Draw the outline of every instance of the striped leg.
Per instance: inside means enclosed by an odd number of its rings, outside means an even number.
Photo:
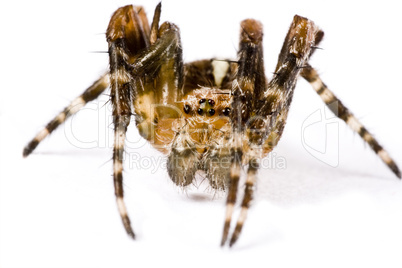
[[[232,161],[230,169],[230,173],[229,188],[226,204],[226,212],[223,233],[221,242],[221,246],[224,246],[227,240],[229,232],[231,222],[237,197],[238,186],[240,178],[241,168],[241,161],[243,153],[240,147],[234,147],[232,154]]]
[[[238,56],[238,71],[232,87],[233,95],[231,118],[233,133],[231,148],[231,165],[229,175],[229,187],[226,205],[226,213],[221,245],[222,247],[226,242],[228,236],[236,199],[243,157],[247,156],[243,152],[243,141],[246,137],[244,133],[248,122],[252,114],[252,112],[259,103],[253,102],[262,95],[266,85],[266,81],[264,72],[263,51],[262,43],[263,35],[263,31],[262,24],[256,20],[248,19],[241,22],[240,40]],[[238,237],[239,231],[235,237]]]
[[[239,70],[233,94],[233,107],[232,124],[234,132],[233,157],[230,175],[230,183],[222,244],[226,241],[236,198],[237,185],[240,174],[240,165],[244,159],[248,159],[249,168],[248,168],[246,185],[240,213],[236,226],[229,243],[230,247],[237,241],[247,216],[247,212],[253,196],[253,190],[259,165],[259,160],[262,156],[263,145],[272,132],[280,136],[282,132],[286,119],[285,115],[289,109],[296,81],[301,69],[307,61],[318,30],[313,23],[305,18],[295,16],[287,35],[279,57],[274,77],[267,86],[256,70],[263,69],[257,65],[263,65],[262,54],[253,57],[247,56],[246,61],[239,60]],[[247,31],[244,39],[251,41],[247,50],[259,54],[258,49],[250,50],[262,40],[262,28],[260,34]],[[249,141],[248,148],[243,157],[242,146],[244,138]],[[256,111],[255,116],[247,117],[251,105]],[[253,92],[253,97],[248,104],[247,91]],[[255,30],[259,28],[255,23],[251,29]],[[244,31],[251,28],[241,27]],[[246,65],[247,71],[241,72]],[[252,37],[261,37],[258,41]],[[240,49],[240,56],[245,52]],[[247,118],[246,125],[242,125]],[[248,90],[251,84],[252,90]],[[253,58],[257,61],[248,60]]]
[[[25,147],[23,151],[23,157],[26,157],[32,153],[35,148],[39,145],[39,143],[49,135],[58,127],[65,122],[68,118],[76,113],[89,102],[97,98],[109,85],[109,74],[107,73],[100,78],[96,81],[88,88],[80,96],[75,99],[61,112],[52,120],[48,123],[46,127],[37,134]]]
[[[149,46],[150,31],[147,19],[142,7],[136,7],[129,5],[116,10],[110,21],[106,34],[109,47],[110,78],[111,94],[111,101],[113,109],[114,138],[113,161],[113,176],[116,200],[118,208],[123,224],[128,235],[134,239],[135,237],[130,221],[124,201],[123,178],[123,169],[124,147],[127,128],[129,126],[131,116],[134,112],[132,106],[132,102],[136,95],[136,86],[141,78],[132,79],[131,74],[127,71],[129,62],[136,59],[138,51],[145,49]]]
[[[401,172],[400,170],[394,161],[373,136],[358,120],[328,88],[323,82],[319,76],[316,70],[310,66],[307,66],[307,68],[304,68],[301,74],[303,78],[307,80],[312,86],[317,93],[322,99],[329,109],[337,116],[344,121],[350,128],[361,136],[361,137],[372,149],[381,159],[392,171],[398,178],[401,178]]]
[[[113,158],[113,176],[116,200],[119,212],[126,231],[129,236],[133,238],[135,237],[130,221],[124,201],[123,180],[123,164],[124,146],[127,128],[130,122],[130,118],[132,113],[131,106],[131,95],[132,89],[129,77],[131,77],[126,73],[122,63],[124,62],[125,52],[118,48],[123,41],[119,40],[117,41],[109,41],[110,70],[111,88],[111,100],[113,108],[114,139]]]
[[[134,239],[135,237],[127,211],[124,201],[123,180],[123,165],[124,145],[126,133],[130,118],[130,116],[122,115],[116,115],[114,122],[115,127],[113,157],[113,175],[115,192],[116,200],[118,208],[123,224],[128,235]]]
[[[127,128],[130,122],[130,118],[132,113],[131,106],[131,96],[132,88],[129,80],[129,76],[119,64],[122,59],[121,50],[117,49],[114,42],[109,42],[110,68],[111,90],[111,100],[113,108],[114,137],[113,160],[113,176],[116,200],[118,208],[122,221],[127,233],[134,239],[134,233],[132,229],[123,198],[123,164],[124,146]]]
[[[234,231],[232,235],[231,239],[228,246],[232,246],[237,240],[239,236],[247,216],[248,209],[253,198],[254,186],[256,180],[257,172],[259,168],[259,159],[257,158],[252,158],[249,162],[249,168],[248,168],[246,184],[244,196],[242,201],[240,214]]]
[[[161,3],[156,8],[152,25],[149,27],[143,8],[129,5],[118,9],[113,15],[106,34],[109,45],[111,92],[115,131],[115,139],[113,159],[113,175],[118,208],[127,233],[134,239],[134,235],[123,199],[123,160],[125,135],[132,114],[136,114],[136,121],[141,134],[148,139],[152,139],[155,133],[147,132],[152,129],[151,124],[162,121],[163,118],[177,118],[177,111],[173,109],[156,109],[154,105],[175,103],[183,84],[183,72],[182,55],[179,31],[178,27],[165,21],[158,29],[159,18],[161,11]],[[156,110],[152,113],[152,109]]]

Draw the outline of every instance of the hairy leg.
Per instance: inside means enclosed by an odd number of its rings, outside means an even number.
[[[35,148],[39,145],[39,143],[49,135],[57,128],[65,122],[68,118],[76,113],[89,102],[97,98],[109,85],[109,74],[107,73],[97,80],[79,96],[75,99],[61,112],[52,120],[47,124],[45,128],[40,131],[25,147],[23,151],[23,157],[26,157],[32,153]]]
[[[252,115],[252,111],[259,105],[255,100],[254,96],[261,96],[266,86],[263,58],[263,50],[262,43],[263,33],[262,24],[256,20],[248,19],[241,22],[240,40],[238,56],[238,69],[236,78],[233,82],[232,91],[233,96],[231,118],[233,134],[232,140],[230,145],[231,149],[231,165],[229,171],[229,186],[226,204],[226,214],[221,243],[221,247],[225,244],[228,237],[233,212],[236,201],[241,168],[244,156],[243,147],[243,142],[246,125]]]
[[[401,178],[401,172],[395,162],[369,131],[358,120],[343,103],[332,93],[321,79],[316,70],[309,65],[301,72],[302,77],[308,81],[327,106],[335,115],[341,119],[367,143],[371,148],[392,171],[398,178]]]
[[[279,140],[286,120],[283,116],[289,109],[297,79],[302,67],[306,64],[314,44],[315,35],[318,30],[313,22],[299,16],[295,16],[284,42],[278,61],[274,78],[261,91],[258,87],[266,84],[257,70],[264,70],[257,65],[263,65],[262,58],[262,50],[258,61],[253,62],[248,69],[253,68],[253,72],[238,73],[237,81],[239,86],[237,92],[235,84],[232,121],[234,132],[234,138],[231,171],[225,223],[223,236],[221,244],[224,245],[227,237],[236,196],[241,161],[247,160],[248,166],[246,185],[240,214],[229,244],[231,246],[237,241],[246,218],[248,209],[253,196],[253,189],[259,164],[259,160],[262,156],[265,141],[276,131]],[[250,44],[260,44],[262,40],[262,29],[256,21],[251,27],[241,27],[246,33],[241,32],[241,45],[244,40]],[[242,152],[242,139],[248,140],[249,147],[245,153]],[[253,92],[253,105],[247,96],[248,91]],[[242,69],[242,60],[239,60],[239,70]],[[249,111],[253,108],[257,111],[254,115]],[[254,90],[247,90],[249,86]],[[282,124],[277,123],[279,118]],[[261,36],[260,40],[255,38]]]
[[[393,160],[374,137],[359,121],[341,101],[333,94],[322,80],[315,69],[310,64],[306,64],[301,73],[301,76],[308,81],[327,106],[335,115],[341,119],[354,131],[360,135],[360,136],[392,171],[398,178],[401,178],[401,171]],[[315,52],[324,36],[324,31],[317,31],[314,46],[311,51],[310,56]]]
[[[114,138],[113,161],[113,176],[116,200],[119,212],[124,226],[128,235],[133,238],[135,237],[130,221],[124,201],[123,178],[123,165],[124,147],[127,128],[130,123],[130,118],[133,113],[132,102],[132,96],[134,96],[136,81],[131,79],[131,75],[127,70],[128,64],[127,62],[136,58],[139,51],[148,47],[150,31],[147,19],[142,7],[135,7],[130,5],[118,9],[113,15],[110,21],[106,34],[109,47],[111,99],[113,110]]]
[[[182,94],[183,78],[183,69],[182,54],[179,30],[176,25],[166,22],[158,27],[161,11],[161,3],[156,8],[152,25],[148,26],[143,8],[128,6],[118,9],[112,17],[107,33],[107,37],[109,45],[111,90],[115,131],[115,141],[113,159],[113,174],[115,185],[115,192],[118,206],[123,223],[128,234],[134,239],[134,235],[123,199],[123,159],[125,134],[130,121],[131,115],[135,115],[137,126],[141,135],[149,141],[156,148],[164,152],[166,148],[173,142],[175,130],[174,121],[182,115],[174,105]],[[192,155],[191,151],[185,150],[184,155],[179,154],[173,157],[174,162],[178,162],[179,167],[185,167],[189,163],[181,161],[188,155]],[[183,185],[187,183],[187,179],[179,178],[176,183]],[[178,145],[172,151],[182,148]],[[188,177],[188,172],[180,175]],[[169,173],[174,173],[170,168]]]

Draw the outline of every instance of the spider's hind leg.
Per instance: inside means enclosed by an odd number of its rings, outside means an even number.
[[[367,143],[371,148],[392,171],[398,178],[401,178],[401,172],[395,162],[374,137],[358,120],[342,102],[332,93],[321,79],[316,70],[309,65],[307,65],[301,73],[302,77],[308,81],[327,106],[335,115],[341,119]]]
[[[391,170],[399,178],[401,178],[401,172],[400,170],[394,161],[373,136],[358,120],[350,111],[332,92],[321,79],[316,70],[310,65],[306,64],[301,73],[301,76],[311,84],[313,88],[332,112],[341,119],[367,143],[372,149]],[[310,53],[310,57],[314,53],[317,47],[322,40],[325,33],[321,30],[316,33],[315,43],[313,48]]]
[[[61,112],[52,120],[47,124],[45,128],[40,131],[25,147],[23,151],[23,157],[26,157],[31,154],[38,145],[44,139],[49,135],[57,128],[65,122],[68,118],[76,113],[89,102],[99,97],[99,96],[109,85],[109,74],[107,73],[97,80],[79,96],[75,99]]]

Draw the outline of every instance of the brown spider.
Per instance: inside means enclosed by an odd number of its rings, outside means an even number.
[[[199,170],[204,171],[211,186],[216,190],[228,190],[225,220],[221,245],[225,245],[228,239],[234,206],[236,202],[241,168],[248,165],[244,192],[239,218],[229,241],[230,247],[237,241],[249,208],[260,160],[269,154],[277,144],[283,132],[297,79],[300,75],[309,82],[331,111],[362,137],[363,139],[396,175],[401,178],[400,170],[388,154],[367,130],[325,85],[308,61],[325,34],[312,21],[296,15],[286,36],[273,77],[269,82],[265,76],[262,45],[263,33],[262,24],[250,18],[241,22],[240,41],[237,61],[210,59],[183,64],[179,28],[174,24],[166,22],[159,26],[161,3],[156,8],[151,26],[142,7],[129,5],[116,10],[111,19],[106,33],[109,49],[110,70],[99,79],[59,114],[24,148],[23,157],[28,156],[44,138],[90,101],[95,99],[110,86],[114,128],[113,175],[117,205],[126,231],[133,239],[134,235],[123,198],[123,157],[126,132],[131,116],[135,116],[138,132],[158,150],[168,155],[167,169],[170,177],[175,184],[184,187],[190,184]]]

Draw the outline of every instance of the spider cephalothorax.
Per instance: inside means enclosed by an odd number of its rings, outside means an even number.
[[[182,112],[181,120],[182,124],[175,134],[170,147],[172,149],[168,158],[168,167],[169,175],[176,184],[181,186],[185,186],[191,183],[195,176],[195,173],[199,170],[205,171],[212,187],[216,189],[224,189],[227,183],[226,176],[214,176],[216,167],[212,161],[219,161],[213,157],[218,151],[218,145],[228,141],[231,132],[230,117],[230,107],[232,98],[229,89],[220,88],[222,77],[218,77],[217,70],[212,69],[214,77],[207,82],[212,83],[208,86],[199,84],[178,102],[179,108]],[[213,66],[214,60],[210,60],[187,65],[186,69],[200,63],[204,66]],[[226,161],[230,162],[226,153]],[[219,173],[225,173],[224,168]],[[224,64],[217,64],[220,67]],[[226,72],[230,69],[226,68]]]
[[[123,157],[126,132],[132,115],[141,136],[150,142],[154,148],[168,155],[167,170],[172,181],[183,188],[191,183],[197,171],[203,171],[213,189],[227,190],[226,214],[221,245],[225,244],[228,238],[237,196],[241,167],[248,166],[240,214],[228,245],[235,243],[242,229],[253,195],[253,191],[260,160],[272,151],[282,136],[297,79],[300,75],[309,82],[331,111],[358,133],[363,139],[396,175],[401,178],[400,170],[388,154],[367,130],[326,86],[308,62],[323,37],[323,32],[311,21],[296,14],[285,39],[272,80],[268,80],[264,75],[263,40],[262,23],[252,19],[242,20],[238,56],[236,61],[214,59],[183,63],[179,27],[167,21],[159,26],[161,3],[156,8],[152,24],[149,24],[143,8],[129,5],[118,9],[112,16],[106,34],[108,46],[110,69],[48,124],[24,149],[23,155],[28,156],[44,138],[87,103],[95,99],[107,88],[111,88],[111,104],[113,108],[114,139],[113,160],[113,177],[117,204],[126,232],[134,238],[133,232],[123,198]]]

